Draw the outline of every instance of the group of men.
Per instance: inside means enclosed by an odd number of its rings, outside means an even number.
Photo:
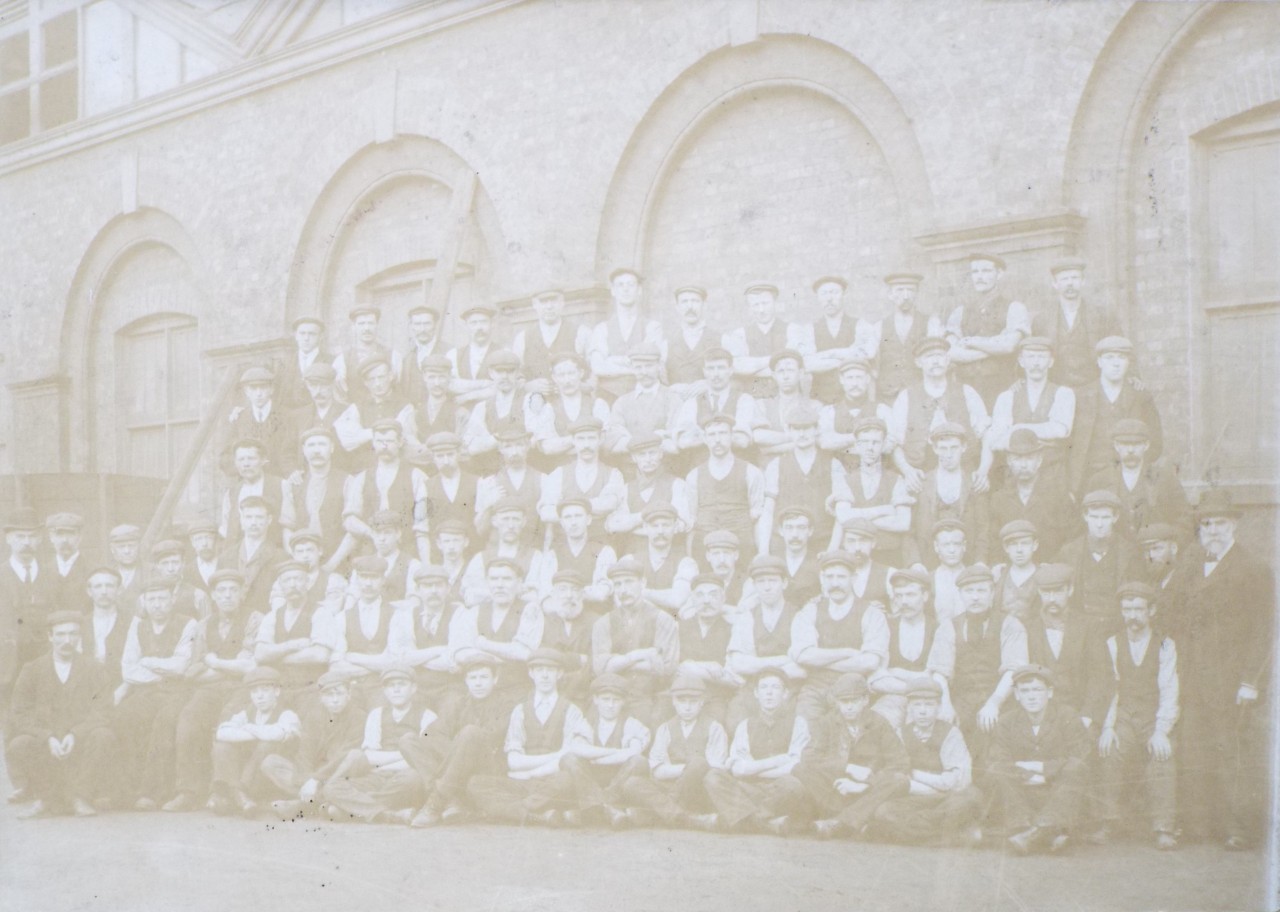
[[[788,321],[779,288],[763,282],[744,289],[745,325],[721,334],[704,321],[705,290],[678,288],[666,323],[645,310],[639,274],[615,270],[607,319],[588,329],[567,318],[561,292],[533,296],[534,319],[498,347],[493,307],[473,306],[460,315],[467,337],[447,347],[440,314],[423,306],[410,311],[406,346],[384,345],[375,307],[351,310],[352,343],[330,354],[319,318],[295,321],[296,353],[282,364],[245,369],[219,454],[229,482],[214,516],[175,527],[141,554],[141,529],[119,524],[107,536],[111,559],[91,567],[80,554],[81,517],[18,510],[4,523],[9,560],[0,572],[6,765],[27,816],[115,807],[396,821],[423,828],[477,818],[543,825],[658,825],[969,845],[997,836],[1022,855],[1144,830],[1161,850],[1208,837],[1240,850],[1254,841],[1260,781],[1254,762],[1271,654],[1274,593],[1271,570],[1236,541],[1241,511],[1221,489],[1206,488],[1193,509],[1164,449],[1159,410],[1112,315],[1083,295],[1084,262],[1064,259],[1049,272],[1056,303],[1035,313],[1003,293],[1000,256],[970,256],[973,293],[942,320],[917,310],[918,273],[885,276],[890,313],[878,321],[849,312],[844,278],[824,275],[811,285],[821,315],[811,323]]]

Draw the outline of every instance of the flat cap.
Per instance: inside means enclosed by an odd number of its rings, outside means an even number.
[[[1073,256],[1060,258],[1052,262],[1048,269],[1052,276],[1060,272],[1071,270],[1082,271],[1086,268],[1086,263],[1083,258]]]
[[[473,650],[466,653],[463,659],[457,662],[460,669],[465,672],[474,668],[485,667],[495,670],[499,669],[502,663],[501,659],[491,653],[481,650]]]
[[[282,678],[280,672],[273,668],[259,666],[248,671],[244,676],[243,683],[250,688],[264,685],[278,687],[282,687]]]
[[[861,518],[857,518],[847,521],[841,525],[842,535],[852,533],[860,535],[861,537],[873,540],[878,540],[879,536],[879,531],[871,520]]]
[[[702,358],[703,364],[714,361],[724,361],[733,362],[733,356],[730,352],[722,347],[713,347],[704,351]]]
[[[676,519],[678,515],[677,511],[673,505],[668,502],[662,501],[656,501],[649,504],[642,512],[642,518],[645,522],[649,522],[659,518],[665,518]]]
[[[686,674],[681,674],[676,676],[671,685],[662,695],[668,696],[705,697],[707,690],[706,682],[702,679]]]
[[[895,587],[903,585],[920,585],[927,593],[933,590],[933,578],[923,567],[916,566],[897,570],[890,574],[888,582],[891,587]]]
[[[347,686],[350,682],[349,676],[336,671],[328,671],[320,675],[317,681],[317,685],[320,690],[324,691],[341,686]]]
[[[492,507],[492,511],[495,516],[502,513],[515,512],[526,514],[529,512],[527,503],[519,497],[512,495],[505,495],[497,500]]]
[[[494,307],[486,304],[476,304],[467,308],[461,312],[460,317],[464,321],[475,315],[483,315],[491,318],[496,315],[497,311]]]
[[[95,576],[102,574],[108,574],[114,576],[118,582],[122,581],[122,577],[119,571],[113,567],[105,565],[98,565],[90,570],[85,579],[91,579]]]
[[[110,542],[115,543],[120,543],[140,540],[142,532],[138,526],[130,524],[118,525],[111,529],[108,537]],[[29,528],[35,528],[34,525]]]
[[[1054,351],[1054,345],[1052,340],[1044,336],[1037,336],[1033,335],[1021,338],[1018,343],[1017,348],[1019,352],[1029,349],[1034,350]]]
[[[448,519],[438,524],[435,528],[435,535],[449,534],[460,535],[468,538],[472,537],[473,531],[458,519]]]
[[[366,316],[370,315],[380,320],[381,313],[377,307],[363,305],[355,307],[348,311],[348,319],[353,322],[362,316]]]
[[[709,551],[716,548],[736,551],[740,550],[740,542],[738,537],[734,532],[723,529],[718,529],[710,532],[703,539],[704,550]]]
[[[871,373],[871,368],[870,363],[864,358],[856,356],[851,356],[843,359],[838,365],[837,370],[837,374],[843,374],[851,370],[859,370],[866,373]]]
[[[793,349],[788,348],[784,348],[772,354],[769,360],[769,366],[771,370],[776,368],[781,361],[788,360],[794,360],[799,366],[803,366],[804,360],[803,355]]]
[[[691,589],[696,589],[702,585],[712,585],[722,589],[725,589],[725,582],[718,576],[713,573],[707,572],[700,572],[694,576],[690,583]]]
[[[376,555],[365,555],[352,561],[353,569],[358,575],[383,577],[387,573],[389,566],[385,559]]]
[[[888,285],[906,284],[919,285],[923,280],[923,275],[918,273],[904,270],[892,272],[884,276],[884,282]]]
[[[725,413],[714,413],[702,420],[701,426],[704,430],[715,425],[725,425],[731,428],[735,425],[735,418]]]
[[[444,567],[434,564],[420,564],[414,572],[414,580],[421,582],[432,579],[439,579],[448,581],[449,577],[449,572]]]
[[[429,373],[440,374],[449,374],[452,370],[452,364],[444,354],[433,353],[422,358],[419,362],[419,369],[424,375]]]
[[[913,350],[913,356],[918,358],[932,350],[950,351],[950,344],[943,338],[938,336],[925,336],[916,343]]]
[[[811,525],[814,523],[814,517],[811,511],[802,506],[796,505],[792,505],[783,508],[779,511],[778,516],[779,524],[790,518],[802,518],[808,520]]]
[[[607,571],[607,576],[611,579],[627,576],[644,577],[643,569],[639,561],[631,555],[626,555],[613,564]]]
[[[1129,598],[1140,598],[1150,604],[1156,601],[1158,597],[1158,592],[1154,587],[1145,582],[1139,581],[1128,581],[1121,584],[1117,589],[1117,599],[1122,600]]]
[[[1119,515],[1122,510],[1123,506],[1118,496],[1112,491],[1108,489],[1101,489],[1087,492],[1082,499],[1081,505],[1083,510],[1103,507],[1112,509]]]
[[[661,356],[661,351],[655,343],[646,340],[639,343],[631,348],[628,353],[629,359],[633,362],[656,362],[660,360]]]
[[[989,567],[980,561],[963,569],[957,576],[955,581],[957,588],[962,588],[968,584],[980,582],[994,582],[994,577]]]
[[[590,691],[592,695],[603,693],[610,693],[622,696],[626,694],[628,689],[628,682],[618,674],[606,672],[594,678],[590,686]]]
[[[818,563],[820,568],[825,568],[834,565],[842,565],[851,569],[854,565],[853,557],[848,552],[840,550],[829,550],[821,552],[818,556]]]
[[[675,289],[673,293],[673,297],[678,298],[685,294],[692,294],[705,301],[707,297],[707,293],[706,289],[700,286],[692,285],[684,285]]]
[[[549,357],[549,366],[553,369],[560,364],[566,362],[571,362],[578,366],[584,374],[589,373],[590,369],[589,362],[575,351],[570,350],[552,353]]]
[[[650,433],[644,433],[633,436],[629,440],[627,446],[628,451],[632,453],[641,452],[650,449],[662,447],[662,440],[656,434]]]
[[[383,418],[374,421],[370,426],[370,430],[375,433],[384,432],[393,432],[400,436],[404,435],[404,428],[396,418]]]
[[[164,539],[155,543],[150,550],[150,555],[152,559],[158,559],[167,555],[175,554],[182,555],[184,552],[184,546],[181,542],[171,539]]]
[[[1034,523],[1025,519],[1016,519],[1005,524],[1000,528],[999,536],[1002,542],[1012,539],[1024,537],[1036,537],[1038,533]]]
[[[402,528],[406,525],[404,516],[400,512],[392,510],[378,510],[371,515],[368,521],[368,525],[373,529],[392,528]]]
[[[568,427],[569,435],[575,435],[581,433],[600,433],[603,429],[603,423],[597,417],[588,414],[580,418]]]
[[[70,610],[63,609],[50,612],[46,617],[45,622],[47,627],[51,629],[54,627],[64,624],[73,623],[79,626],[83,626],[85,618],[82,613]]]
[[[299,561],[293,560],[285,560],[276,564],[273,569],[277,579],[287,573],[297,572],[306,574],[308,571],[306,565]]]
[[[882,419],[873,415],[859,418],[854,424],[853,429],[853,434],[855,438],[864,433],[870,431],[875,431],[883,435],[887,434],[887,425]]]
[[[812,284],[812,290],[816,291],[822,286],[826,284],[834,284],[838,285],[843,289],[847,289],[848,285],[848,281],[843,277],[832,275],[824,275],[814,280]]]
[[[547,647],[539,647],[531,652],[530,656],[526,664],[531,667],[540,666],[546,666],[563,667],[564,663],[564,655],[558,650]]]
[[[507,349],[499,349],[490,353],[488,360],[488,365],[490,370],[518,370],[521,365],[519,357],[513,352]]]
[[[302,375],[305,382],[321,384],[332,384],[336,382],[336,371],[331,363],[317,361],[308,366]]]
[[[463,444],[462,439],[455,433],[447,431],[439,431],[428,436],[425,442],[425,446],[430,450],[437,450],[460,449]]]
[[[256,366],[245,369],[242,373],[239,381],[240,385],[268,385],[273,383],[275,378],[271,371],[264,367]]]
[[[955,438],[966,442],[969,437],[969,430],[962,424],[952,421],[943,421],[931,429],[929,433],[929,439],[932,443],[942,439]]]
[[[366,357],[359,362],[357,366],[357,372],[363,377],[379,366],[385,366],[390,370],[392,366],[390,359],[386,355],[379,353],[375,353]]]
[[[1112,441],[1119,442],[1142,442],[1151,440],[1150,432],[1146,423],[1139,419],[1131,418],[1124,418],[1116,422],[1112,429],[1111,436]]]
[[[1042,665],[1036,664],[1027,664],[1019,667],[1012,672],[1012,680],[1014,684],[1018,684],[1026,680],[1039,679],[1051,687],[1055,684],[1055,677],[1052,670]]]
[[[1109,336],[1101,339],[1095,345],[1095,354],[1099,356],[1108,353],[1118,353],[1126,355],[1131,355],[1133,351],[1133,344],[1128,338],[1121,336]]]
[[[840,676],[832,686],[830,691],[831,697],[837,700],[849,700],[862,698],[869,694],[869,685],[864,675],[854,672],[849,672]]]
[[[155,591],[163,591],[172,593],[178,584],[179,580],[175,577],[171,576],[153,576],[142,585],[140,589],[140,594],[146,594]]]
[[[959,531],[963,533],[967,536],[968,529],[965,523],[961,520],[955,517],[948,516],[940,519],[934,523],[931,529],[931,536],[935,536],[941,532],[946,531]]]
[[[218,526],[216,522],[209,518],[201,517],[190,522],[186,525],[185,532],[188,537],[203,533],[216,535],[218,532]]]
[[[493,435],[498,444],[518,442],[528,440],[531,436],[529,430],[519,421],[509,421],[503,422],[493,430]]]
[[[766,282],[758,282],[747,285],[744,289],[744,295],[760,292],[771,294],[776,297],[779,293],[779,289],[777,285]]]
[[[1183,537],[1183,533],[1177,528],[1171,524],[1162,522],[1156,522],[1144,526],[1139,529],[1136,538],[1138,544],[1143,545],[1163,541],[1178,541]]]
[[[313,426],[301,432],[299,436],[299,441],[300,445],[305,445],[308,440],[315,437],[322,437],[336,443],[336,438],[331,428],[324,426]]]
[[[229,568],[223,568],[216,571],[210,575],[208,583],[210,588],[215,588],[220,584],[224,582],[233,582],[243,588],[246,582],[245,577],[239,571]]]
[[[575,495],[564,498],[557,503],[557,514],[562,514],[567,508],[574,507],[579,507],[589,514],[592,512],[590,500],[586,497],[581,495]]]
[[[1072,584],[1074,575],[1073,569],[1070,565],[1059,563],[1045,563],[1039,565],[1034,575],[1034,581],[1037,589],[1054,590],[1064,588]]]
[[[410,318],[419,315],[429,315],[437,319],[441,316],[437,309],[424,304],[420,304],[411,308],[406,315]]]
[[[307,315],[299,317],[291,322],[291,328],[295,330],[304,325],[315,325],[320,332],[324,332],[326,328],[326,324],[319,317]]]
[[[1005,260],[1001,257],[997,255],[985,252],[975,252],[968,255],[966,259],[970,263],[981,261],[985,261],[993,263],[999,269],[1004,270],[1007,265]]]
[[[816,427],[819,423],[819,411],[813,403],[800,402],[788,409],[785,415],[785,424],[790,427]]]
[[[941,699],[942,689],[938,681],[929,675],[919,675],[907,681],[906,699]]]
[[[76,531],[82,530],[84,523],[83,518],[77,514],[69,512],[58,512],[46,517],[45,525],[48,530],[65,529]]]
[[[788,575],[786,562],[782,557],[766,554],[759,554],[753,558],[748,567],[748,574],[752,579],[764,576],[778,576],[785,579]]]
[[[611,285],[619,276],[629,275],[632,276],[639,282],[643,281],[642,275],[635,269],[631,267],[621,266],[612,270],[608,276],[608,281]]]
[[[319,546],[323,547],[323,539],[320,534],[308,528],[304,528],[292,533],[289,540],[289,545],[290,549],[302,543],[313,543]]]
[[[557,570],[551,579],[552,585],[565,584],[575,588],[584,588],[588,581],[581,573],[570,569]]]
[[[523,575],[523,571],[519,563],[513,558],[502,556],[499,556],[488,559],[485,563],[485,570],[486,574],[495,569],[509,569],[518,578]]]
[[[394,665],[383,670],[379,677],[380,682],[385,683],[392,680],[404,680],[413,681],[415,676],[409,667],[401,665]]]

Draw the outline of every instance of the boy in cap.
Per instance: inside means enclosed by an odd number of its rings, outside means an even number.
[[[627,780],[644,768],[645,762],[643,754],[650,741],[650,731],[643,723],[624,711],[627,681],[616,674],[606,673],[596,677],[591,684],[592,706],[585,716],[590,740],[574,742],[560,761],[560,769],[569,775],[573,783],[576,806],[565,814],[568,823],[591,822],[606,817],[611,826],[622,828],[635,820],[623,806],[623,787]]]
[[[1037,609],[1035,580],[1037,565],[1035,558],[1039,548],[1036,526],[1029,520],[1012,520],[1000,529],[999,535],[1007,561],[993,568],[993,574],[998,580],[996,607],[1005,613],[1024,621]]]
[[[987,253],[973,253],[968,257],[973,296],[955,308],[948,317],[945,329],[946,337],[951,346],[951,357],[960,367],[958,373],[961,381],[974,387],[989,405],[1001,391],[1014,380],[1014,353],[1021,338],[1031,334],[1031,320],[1025,305],[1004,295],[1000,287],[1006,264],[1002,257]]]
[[[1112,441],[1112,433],[1116,422],[1126,418],[1137,419],[1145,424],[1150,435],[1150,446],[1145,456],[1153,463],[1161,456],[1163,438],[1161,418],[1152,393],[1129,375],[1133,360],[1133,343],[1122,336],[1108,336],[1098,341],[1095,347],[1097,370],[1091,382],[1076,390],[1077,403],[1075,424],[1067,459],[1069,491],[1078,497],[1091,489],[1085,485],[1091,477],[1113,465],[1116,455]]]
[[[324,672],[315,684],[319,696],[308,702],[312,707],[301,712],[301,732],[296,752],[267,754],[260,764],[261,775],[275,786],[277,793],[288,796],[271,801],[272,809],[285,819],[319,810],[317,799],[326,781],[335,773],[351,751],[358,750],[362,742],[366,715],[352,700],[352,686],[347,678],[335,672]]]
[[[174,612],[172,585],[167,580],[157,579],[145,584],[141,595],[143,614],[132,620],[122,658],[122,682],[114,694],[115,709],[112,724],[124,753],[122,769],[142,775],[136,789],[138,796],[135,806],[138,810],[154,810],[167,796],[174,770],[164,761],[173,759],[173,715],[188,696],[185,675],[192,661],[198,630],[197,621]]]
[[[1026,665],[1013,672],[1014,694],[1018,705],[1002,715],[994,732],[988,759],[988,778],[1000,798],[1006,824],[1014,834],[1008,837],[1008,847],[1019,855],[1048,851],[1059,852],[1067,846],[1070,829],[1081,806],[1087,775],[1087,759],[1091,751],[1090,739],[1074,710],[1062,706],[1054,698],[1054,678],[1052,672],[1040,666]]]
[[[893,454],[895,464],[911,493],[918,491],[923,483],[923,473],[933,467],[934,454],[929,450],[929,434],[942,423],[957,424],[964,428],[982,456],[989,456],[989,451],[982,444],[990,424],[988,408],[978,391],[951,375],[952,358],[946,340],[928,336],[916,344],[914,351],[915,364],[920,372],[919,379],[903,389],[893,403],[888,424],[890,438],[899,443]],[[971,459],[965,462],[966,470],[976,469],[972,475],[973,487],[980,493],[987,489],[990,464],[981,459]]]
[[[1107,635],[1115,631],[1117,624],[1114,608],[1114,593],[1121,583],[1136,577],[1141,565],[1136,549],[1130,540],[1122,534],[1119,527],[1122,505],[1114,493],[1104,490],[1087,493],[1080,504],[1086,533],[1074,538],[1061,548],[1055,560],[1073,568],[1075,608],[1089,621],[1091,633]]]
[[[757,674],[754,687],[757,708],[735,728],[724,769],[710,768],[703,782],[717,813],[719,826],[726,831],[771,831],[783,835],[792,825],[791,819],[803,813],[807,802],[805,787],[793,774],[810,740],[810,729],[803,717],[797,714],[789,699],[787,677],[780,669],[768,668]]]
[[[981,831],[977,825],[984,806],[982,793],[972,785],[972,759],[958,727],[939,719],[944,690],[937,680],[927,675],[912,679],[906,690],[906,722],[901,732],[910,768],[907,794],[887,801],[878,808],[875,817],[877,828],[892,840],[916,844],[977,846],[981,840]]]
[[[83,526],[83,518],[75,513],[61,512],[46,517],[45,524],[54,558],[52,569],[56,571],[57,597],[60,605],[65,605],[71,600],[79,600],[87,582],[87,566],[81,552],[81,542]]]
[[[827,700],[829,688],[844,674],[855,671],[864,675],[875,674],[887,660],[889,633],[882,599],[859,598],[855,590],[855,558],[845,551],[824,552],[820,559],[822,596],[801,609],[792,626],[790,657],[807,672],[797,703],[798,712],[808,721],[817,722],[824,717],[829,707]]]
[[[1054,555],[1075,532],[1074,517],[1077,513],[1075,502],[1060,479],[1054,478],[1043,471],[1044,447],[1034,433],[1024,427],[1012,430],[1006,454],[1007,473],[1004,482],[989,498],[989,528],[995,532],[1014,520],[1029,520],[1035,523],[1040,550],[1047,555]],[[990,560],[997,562],[1002,559],[1003,551],[993,535],[989,547]],[[978,558],[985,556],[975,553]]]
[[[234,808],[246,816],[257,810],[257,802],[268,795],[260,781],[262,761],[281,746],[297,740],[301,726],[296,714],[281,702],[282,687],[280,674],[272,668],[253,668],[245,675],[243,681],[248,694],[248,706],[233,713],[216,728],[212,752],[212,793],[208,807],[216,813],[225,814]]]
[[[597,675],[609,672],[622,675],[629,682],[628,699],[632,712],[643,721],[652,720],[655,714],[655,696],[663,682],[675,673],[679,658],[679,635],[677,623],[670,615],[643,598],[643,570],[636,559],[627,555],[608,570],[612,588],[613,608],[596,621],[592,629],[592,668]]]
[[[1151,434],[1145,423],[1137,419],[1123,418],[1114,423],[1111,438],[1117,459],[1112,465],[1094,474],[1087,481],[1086,490],[1109,490],[1120,499],[1123,510],[1122,525],[1124,534],[1130,538],[1140,527],[1156,522],[1166,522],[1185,530],[1190,528],[1191,508],[1185,492],[1172,467],[1148,458],[1151,446]]]
[[[96,814],[94,804],[108,795],[104,776],[115,749],[115,739],[104,712],[110,698],[110,682],[100,665],[81,653],[82,615],[73,611],[53,611],[45,618],[49,653],[26,664],[16,678],[6,729],[5,753],[11,780],[24,786],[25,797],[35,802],[19,816],[30,817],[70,812],[80,817]]]
[[[871,698],[866,678],[859,673],[846,673],[837,680],[829,692],[835,709],[825,728],[826,736],[823,740],[811,742],[795,775],[805,788],[821,816],[814,824],[814,831],[819,837],[847,836],[864,837],[883,802],[907,795],[909,763],[906,751],[895,730],[882,715],[870,709]]]
[[[834,372],[846,358],[859,357],[871,362],[877,357],[879,341],[878,325],[861,318],[855,319],[845,312],[844,296],[848,286],[847,280],[841,277],[829,275],[818,278],[811,287],[818,299],[822,313],[821,318],[804,327],[806,347],[810,353],[805,360],[805,366],[813,376],[812,395],[822,403],[834,403],[840,395],[840,387]]]
[[[1166,851],[1177,847],[1175,823],[1176,771],[1171,735],[1179,715],[1179,681],[1175,641],[1154,633],[1151,624],[1157,608],[1157,592],[1145,582],[1124,583],[1116,593],[1125,630],[1106,639],[1105,648],[1110,660],[1110,678],[1101,689],[1110,696],[1097,745],[1102,759],[1102,827],[1089,837],[1094,844],[1105,844],[1121,816],[1120,802],[1127,785],[1142,781],[1148,801],[1147,811],[1158,849]],[[1136,777],[1134,767],[1142,768]]]
[[[592,735],[581,710],[559,692],[558,686],[562,673],[560,655],[553,650],[539,648],[529,656],[527,667],[534,688],[510,713],[503,748],[506,755],[507,775],[476,775],[467,786],[467,792],[475,806],[488,818],[521,824],[529,822],[552,824],[562,820],[563,811],[574,807],[574,786],[572,776],[560,768],[560,762],[576,745],[591,743]]]
[[[740,612],[732,622],[732,629],[727,648],[726,668],[742,679],[751,679],[767,668],[781,669],[794,687],[799,687],[807,672],[790,656],[793,622],[798,610],[796,602],[789,598],[791,589],[787,579],[785,562],[780,558],[759,554],[751,563],[749,571],[754,587],[754,603],[749,610]],[[725,717],[726,727],[732,729],[756,707],[750,689],[741,686],[730,701]]]
[[[714,829],[718,823],[705,783],[706,776],[713,769],[723,769],[727,761],[728,741],[724,726],[704,712],[706,700],[706,682],[700,678],[678,675],[664,696],[670,696],[675,714],[657,728],[649,755],[648,770],[637,771],[623,785],[623,794],[633,818],[643,819],[647,811],[653,813],[666,825]]]
[[[501,776],[504,766],[503,741],[510,715],[510,706],[494,696],[500,664],[494,657],[482,652],[475,652],[468,657],[462,666],[466,695],[442,713],[440,733],[433,739],[402,740],[401,749],[410,764],[422,772],[427,793],[426,801],[411,820],[411,826],[421,828],[462,822],[468,815],[467,786],[476,775]]]
[[[925,315],[915,304],[923,276],[914,272],[901,270],[884,276],[892,309],[877,325],[879,374],[877,380],[877,395],[882,403],[892,404],[900,392],[914,382],[917,375],[914,361],[916,346],[927,336],[942,337],[943,327],[937,317]]]
[[[168,812],[194,810],[209,781],[209,743],[224,708],[234,698],[246,675],[254,669],[253,645],[261,615],[243,610],[244,580],[235,570],[220,570],[213,575],[211,590],[214,612],[199,622],[193,661],[186,674],[193,691],[172,720],[174,737],[163,744],[174,748],[175,796],[161,807]]]
[[[633,372],[626,353],[644,341],[660,346],[664,337],[659,321],[646,318],[640,303],[642,279],[633,269],[621,267],[613,270],[608,277],[611,300],[608,316],[592,328],[587,344],[587,352],[592,373],[596,375],[602,393],[612,402],[633,387]]]
[[[714,574],[702,573],[693,579],[691,596],[692,614],[678,620],[680,664],[677,673],[703,679],[708,685],[706,712],[715,720],[724,722],[728,704],[744,680],[728,666],[727,655],[732,629],[727,617],[723,584]]]
[[[426,796],[424,783],[435,771],[411,766],[401,748],[402,742],[408,742],[411,752],[422,739],[432,737],[439,716],[418,697],[412,670],[402,666],[389,666],[379,676],[385,704],[370,710],[366,719],[363,740],[359,750],[351,752],[324,784],[323,795],[327,813],[331,820],[357,819],[366,822],[410,823],[415,808],[420,807]]]
[[[933,585],[933,605],[935,617],[939,620],[953,620],[965,613],[957,582],[958,575],[964,570],[968,546],[968,529],[965,523],[953,518],[944,518],[931,525],[930,551],[936,558],[936,566],[932,573]]]
[[[931,569],[937,568],[939,559],[933,547],[935,524],[943,520],[952,520],[963,524],[973,554],[980,556],[988,554],[988,533],[989,517],[988,494],[975,489],[971,472],[965,471],[963,463],[969,444],[968,432],[963,425],[944,421],[929,432],[930,448],[936,460],[936,466],[924,474],[920,487],[910,508],[916,549],[913,555]]]

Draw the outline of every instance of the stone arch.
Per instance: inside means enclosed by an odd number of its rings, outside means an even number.
[[[650,244],[649,231],[665,185],[687,152],[716,121],[736,109],[782,93],[798,99],[811,99],[820,118],[847,118],[859,132],[859,141],[873,147],[864,151],[884,161],[893,193],[899,202],[904,239],[927,234],[932,227],[933,197],[924,159],[910,121],[896,97],[872,71],[847,52],[827,42],[798,35],[768,35],[750,44],[716,50],[687,69],[659,96],[637,126],[615,172],[608,193],[597,244],[597,274],[603,274],[616,265],[629,262],[646,270],[645,256]],[[894,256],[913,260],[920,254],[911,241]]]
[[[212,287],[198,248],[185,228],[169,214],[155,208],[145,208],[115,217],[100,230],[84,254],[71,283],[61,329],[59,372],[67,381],[65,393],[69,401],[68,467],[73,471],[99,471],[100,397],[96,391],[104,378],[99,376],[103,369],[101,347],[104,328],[104,293],[118,275],[140,256],[159,254],[175,261],[188,273],[192,296],[187,306],[176,304],[163,309],[199,318],[201,291]]]
[[[474,172],[462,158],[442,143],[423,136],[402,135],[388,142],[366,146],[350,157],[326,183],[306,219],[291,265],[282,325],[286,334],[292,321],[301,315],[324,315],[358,299],[369,280],[404,267],[425,269],[435,262],[427,246],[458,227],[446,223],[453,216],[448,207],[454,191],[474,178]],[[360,230],[362,221],[381,219],[383,202],[394,197],[404,219],[413,215],[405,209],[416,201],[429,200],[435,204],[411,230],[428,242],[419,250],[383,251],[390,257],[385,263],[371,264],[362,278],[338,277],[345,244]],[[470,214],[470,223],[462,254],[483,261],[476,264],[474,294],[491,296],[495,288],[505,287],[507,272],[503,235],[495,209],[477,179]],[[409,233],[396,233],[391,236],[390,244],[408,244]],[[334,286],[336,278],[346,283],[341,289]]]

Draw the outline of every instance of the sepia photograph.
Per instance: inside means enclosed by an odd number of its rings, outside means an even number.
[[[1275,674],[1280,543],[1280,2],[1116,0],[0,0],[0,908],[37,912],[223,912],[243,909],[480,912],[1273,912],[1280,909],[1280,676]]]

